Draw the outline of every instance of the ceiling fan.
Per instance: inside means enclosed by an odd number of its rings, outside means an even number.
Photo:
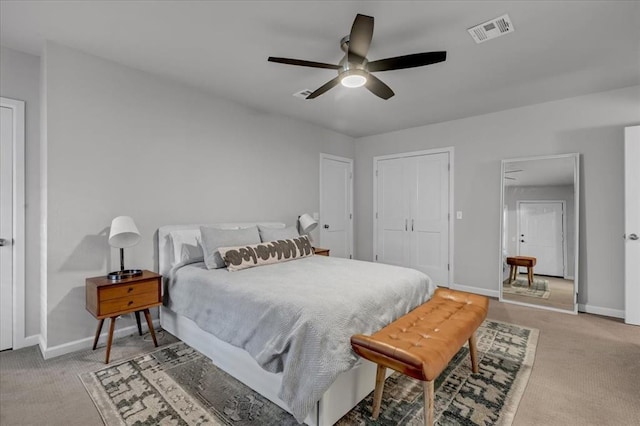
[[[395,95],[392,89],[372,74],[374,72],[403,69],[423,66],[446,61],[446,51],[426,52],[383,59],[369,62],[367,56],[373,34],[374,18],[366,15],[357,14],[352,26],[350,34],[341,39],[340,45],[345,55],[337,65],[303,60],[277,57],[269,57],[267,61],[316,68],[334,69],[338,71],[338,76],[325,84],[307,96],[306,99],[313,99],[326,92],[340,83],[346,87],[359,87],[364,86],[375,95],[386,100]]]

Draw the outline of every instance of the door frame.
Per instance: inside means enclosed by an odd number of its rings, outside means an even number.
[[[354,240],[353,217],[353,212],[354,186],[353,184],[354,160],[349,158],[328,154],[320,153],[319,166],[319,208],[320,220],[322,220],[324,209],[322,198],[323,192],[323,160],[327,159],[337,161],[344,162],[349,164],[350,179],[349,180],[349,209],[350,213],[348,230],[349,234],[349,246],[350,258],[355,258],[354,253]],[[319,232],[320,246],[323,247],[322,232],[320,229]]]
[[[13,113],[13,168],[12,173],[13,207],[13,263],[12,267],[13,281],[13,302],[12,335],[13,349],[18,349],[26,346],[25,329],[25,102],[0,96],[0,106],[11,109]]]
[[[449,200],[448,237],[449,241],[448,248],[448,260],[449,268],[447,276],[447,288],[452,288],[453,284],[454,266],[454,221],[451,214],[454,210],[454,147],[445,147],[426,150],[406,152],[373,157],[373,171],[372,175],[373,181],[373,207],[372,211],[373,227],[373,256],[372,261],[377,262],[375,258],[377,251],[377,219],[376,215],[378,196],[377,162],[386,160],[445,153],[449,154],[449,167],[448,171],[449,185]]]
[[[624,233],[624,287],[625,301],[624,320],[626,324],[640,326],[640,307],[637,302],[640,298],[640,286],[632,284],[632,278],[640,278],[640,268],[635,260],[639,247],[640,241],[630,239],[629,234],[640,234],[640,202],[634,195],[640,187],[640,174],[635,159],[640,157],[640,126],[625,127],[624,158]]]
[[[562,228],[563,270],[563,279],[569,279],[567,272],[568,255],[567,240],[567,234],[566,200],[518,200],[516,203],[517,207],[516,224],[516,234],[517,236],[521,235],[520,204],[531,204],[554,203],[560,203],[562,206],[562,222],[563,230]],[[517,245],[517,254],[520,255],[520,242]]]

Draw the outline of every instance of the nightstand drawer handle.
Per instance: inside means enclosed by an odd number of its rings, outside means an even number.
[[[134,302],[135,301],[129,301],[128,306],[131,306]]]
[[[128,290],[129,293],[133,291],[134,288],[132,287],[131,286]]]

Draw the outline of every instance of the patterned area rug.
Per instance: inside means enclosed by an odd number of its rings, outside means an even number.
[[[292,416],[213,365],[211,361],[184,343],[178,342],[153,352],[79,376],[107,425],[156,425],[160,424],[183,425],[297,425]],[[436,381],[435,409],[436,425],[510,425],[527,383],[534,359],[539,330],[488,320],[478,329],[479,374],[471,374],[468,347],[463,347]],[[373,394],[369,395],[339,421],[337,425],[423,425],[423,404],[422,383],[396,373],[386,380],[380,417],[375,422],[370,419]]]
[[[531,287],[529,287],[527,278],[516,278],[516,281],[509,283],[505,282],[503,286],[503,292],[508,293],[527,296],[545,299],[548,299],[550,295],[549,284],[548,280],[535,278],[532,283]]]

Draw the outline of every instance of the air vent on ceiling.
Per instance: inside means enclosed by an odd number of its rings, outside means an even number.
[[[309,89],[305,89],[293,94],[293,96],[298,98],[305,99],[312,93],[313,93],[313,91]]]
[[[507,13],[497,18],[488,21],[468,29],[469,33],[475,41],[478,44],[514,31],[515,29]]]

